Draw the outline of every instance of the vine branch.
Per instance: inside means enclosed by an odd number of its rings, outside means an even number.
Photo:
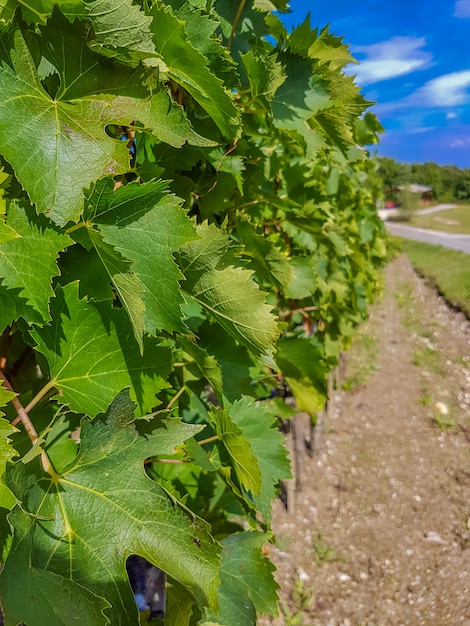
[[[228,51],[230,51],[238,24],[240,20],[242,13],[246,3],[246,0],[240,0],[240,3],[237,10],[232,27],[231,33],[227,43],[227,47]]]
[[[27,412],[19,400],[17,396],[11,400],[11,402],[17,413],[19,419],[23,425],[33,445],[35,445],[39,440],[38,434]],[[41,459],[44,471],[52,475],[56,474],[49,459],[44,450],[41,454]],[[2,371],[0,371],[0,378],[3,382],[5,388],[14,393],[16,393]]]

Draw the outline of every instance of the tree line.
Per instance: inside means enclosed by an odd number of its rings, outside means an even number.
[[[434,199],[442,202],[449,201],[465,201],[470,200],[470,168],[460,168],[454,165],[439,165],[433,162],[413,163],[399,162],[392,158],[386,157],[377,157],[378,165],[378,173],[382,180],[383,192],[386,200],[390,197],[393,189],[405,184],[416,183],[432,187]]]

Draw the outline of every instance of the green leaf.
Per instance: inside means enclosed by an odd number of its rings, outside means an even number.
[[[25,536],[29,565],[64,578],[107,600],[111,606],[105,613],[113,625],[134,626],[138,623],[137,609],[125,570],[126,558],[131,554],[141,555],[171,576],[175,583],[189,590],[200,604],[215,608],[219,565],[218,548],[208,531],[208,525],[202,520],[190,515],[161,487],[147,477],[143,461],[150,456],[173,454],[177,446],[200,430],[199,426],[186,425],[175,419],[163,420],[155,419],[144,425],[134,423],[133,406],[124,392],[114,401],[107,414],[92,421],[82,420],[80,452],[76,460],[62,475],[51,476],[42,474],[38,461],[26,466],[18,463],[10,472],[9,485],[23,504],[17,515],[30,521]],[[14,537],[12,551],[0,578],[0,591],[3,599],[18,583],[7,574],[14,565],[14,555],[22,538]]]
[[[271,307],[265,303],[265,294],[258,289],[252,278],[252,272],[238,267],[218,265],[218,254],[220,239],[215,227],[199,227],[198,232],[203,238],[203,242],[188,243],[182,250],[181,266],[186,279],[183,289],[212,316],[221,327],[256,354],[269,353],[278,334],[275,318],[270,313]],[[215,247],[218,252],[212,252]]]
[[[184,337],[178,339],[179,344],[187,355],[194,361],[194,365],[190,364],[187,368],[191,371],[195,371],[195,374],[204,377],[213,389],[219,402],[223,404],[223,391],[222,372],[220,366],[214,356],[210,355],[207,351],[195,342],[188,338]]]
[[[259,465],[249,442],[240,429],[231,418],[230,413],[230,409],[222,409],[214,408],[209,411],[208,416],[212,425],[216,431],[224,445],[230,457],[233,468],[240,484],[248,491],[259,495],[261,488],[261,474]]]
[[[291,260],[278,249],[274,244],[258,233],[250,223],[240,219],[236,221],[236,230],[239,241],[244,245],[243,254],[250,258],[250,264],[258,277],[274,285],[275,287],[283,289],[291,282],[293,275],[290,264]]]
[[[4,135],[3,156],[13,165],[17,177],[41,212],[49,212],[52,219],[60,225],[78,220],[83,205],[82,190],[97,179],[109,174],[121,174],[129,170],[130,157],[126,144],[107,135],[106,127],[111,124],[128,126],[137,120],[161,141],[180,147],[186,140],[199,142],[201,138],[192,132],[181,108],[172,106],[167,93],[157,89],[151,95],[141,87],[144,76],[139,76],[140,69],[130,74],[109,64],[87,49],[79,29],[75,29],[72,39],[68,38],[70,24],[60,21],[60,29],[54,29],[53,51],[54,57],[66,59],[63,65],[57,68],[61,79],[61,90],[56,98],[51,97],[42,85],[29,50],[18,30],[15,35],[15,50],[11,51],[12,68],[4,62],[0,70],[0,132]],[[68,60],[78,57],[83,65]],[[116,87],[116,77],[121,73],[121,78]],[[27,129],[23,122],[28,119]]]
[[[290,299],[301,300],[312,296],[316,288],[316,276],[311,257],[296,256],[289,261],[291,269],[293,273],[293,278],[289,283],[285,291],[285,297]]]
[[[272,108],[275,126],[288,132],[293,131],[301,137],[305,146],[307,158],[312,158],[322,143],[322,137],[307,123],[312,117],[332,106],[330,96],[325,83],[318,75],[312,74],[311,62],[296,55],[285,53],[280,58],[286,69],[287,77],[284,83],[280,86],[275,95]]]
[[[84,12],[84,0],[60,0],[58,3],[57,0],[15,0],[15,6],[21,6],[23,16],[26,21],[37,23],[45,23],[48,17],[50,17],[55,6],[59,3],[61,11],[71,19],[77,16],[82,16]]]
[[[312,30],[310,24],[310,15],[308,15],[305,21],[299,26],[293,29],[289,42],[289,50],[319,61],[328,64],[331,70],[337,70],[341,69],[348,64],[357,62],[349,53],[349,47],[343,43],[343,37],[338,37],[330,33],[328,26],[321,30],[319,35],[317,29]]]
[[[17,454],[11,443],[10,437],[18,430],[10,424],[10,422],[4,419],[0,419],[0,477],[3,475],[8,461],[13,459]],[[0,387],[3,396],[4,391],[3,387]],[[4,415],[1,411],[0,415]]]
[[[272,573],[275,569],[271,562],[262,554],[262,547],[269,539],[269,535],[253,531],[248,531],[230,536],[222,542],[223,546],[221,572],[221,584],[218,591],[218,596],[220,611],[218,615],[207,611],[206,618],[201,622],[201,626],[219,625],[224,626],[251,626],[257,622],[256,614],[276,614],[277,591],[279,587],[273,578]]]
[[[189,626],[189,621],[193,612],[194,598],[189,594],[187,590],[180,586],[176,586],[169,583],[166,589],[166,605],[165,626]]]
[[[62,286],[79,279],[79,288],[80,298],[87,296],[90,300],[103,301],[107,300],[112,302],[115,297],[109,279],[109,275],[95,249],[86,250],[82,245],[77,244],[67,249],[65,254],[61,255],[60,262],[61,277],[59,278],[59,282]]]
[[[14,201],[9,206],[7,225],[10,229],[14,229],[16,236],[0,243],[0,275],[3,279],[3,285],[15,291],[28,308],[35,309],[31,315],[26,314],[26,321],[31,322],[44,323],[50,320],[49,303],[54,294],[51,284],[53,278],[59,274],[57,263],[58,254],[73,242],[68,236],[57,231],[46,217],[36,215],[31,208],[25,209]]]
[[[12,20],[14,16],[17,5],[17,0],[3,0],[0,6],[0,25],[8,25]]]
[[[155,406],[155,394],[167,386],[165,380],[171,368],[169,349],[159,346],[153,339],[144,340],[144,355],[140,355],[131,327],[123,310],[113,309],[108,302],[94,304],[78,298],[78,282],[57,288],[57,295],[51,306],[53,326],[36,329],[31,333],[38,345],[36,349],[46,357],[51,376],[49,387],[58,389],[61,393],[58,401],[68,404],[73,411],[93,416],[100,412],[105,411],[118,392],[125,387],[130,387],[132,398],[136,401],[142,414]]]
[[[277,55],[273,54],[264,57],[256,56],[254,50],[250,50],[245,54],[241,54],[240,57],[243,63],[250,85],[251,91],[253,98],[260,101],[266,105],[272,101],[277,90],[286,79],[282,66],[277,59]]]
[[[143,347],[144,319],[145,305],[142,297],[144,292],[144,288],[137,275],[131,271],[131,261],[127,260],[112,246],[106,243],[101,234],[89,228],[89,237],[95,248],[97,254],[106,272],[115,288],[120,302],[125,308],[128,314],[134,333],[135,338],[142,353]]]
[[[323,361],[323,355],[324,351],[322,345],[314,339],[297,337],[291,338],[284,337],[279,340],[275,360],[284,377],[292,390],[298,406],[300,410],[313,414],[323,409],[326,398],[326,377],[328,370]]]
[[[150,64],[158,64],[150,59],[157,56],[150,28],[152,19],[130,0],[121,0],[118,4],[112,0],[97,0],[90,2],[86,2],[87,17],[91,20],[96,41],[92,43],[95,49],[108,56],[117,56],[121,59],[130,59],[136,61],[140,59],[147,59]]]
[[[85,220],[92,241],[115,286],[132,322],[135,335],[141,339],[143,328],[152,335],[158,330],[185,332],[181,309],[184,302],[179,283],[183,276],[173,260],[172,254],[181,246],[197,237],[194,227],[180,206],[181,201],[167,192],[167,184],[162,181],[151,181],[145,184],[135,183],[120,187],[113,193],[113,180],[109,178],[97,182],[87,200]]]
[[[225,89],[223,82],[210,71],[207,66],[207,58],[196,49],[187,39],[183,22],[173,15],[170,8],[160,3],[154,3],[149,13],[154,17],[152,27],[155,37],[156,48],[163,58],[168,69],[168,75],[178,84],[185,88],[188,92],[210,116],[223,134],[227,137],[233,139],[239,131],[239,114],[229,94]]]
[[[209,354],[214,355],[222,370],[223,384],[223,392],[224,396],[229,402],[233,402],[242,395],[249,395],[254,390],[251,386],[252,378],[250,368],[254,366],[254,362],[245,346],[237,344],[233,338],[225,332],[223,328],[214,324],[210,324],[206,322],[198,330],[198,336]]]
[[[229,409],[230,416],[233,422],[240,428],[247,439],[259,465],[261,476],[261,489],[259,494],[246,494],[252,501],[268,522],[271,518],[271,509],[272,501],[275,497],[279,481],[290,477],[290,465],[284,443],[284,436],[279,432],[278,425],[273,417],[271,406],[261,402],[256,403],[245,397],[231,405]]]
[[[111,623],[103,614],[103,610],[109,607],[109,602],[70,578],[31,565],[30,544],[35,524],[34,518],[25,515],[17,510],[9,518],[14,530],[14,542],[1,576],[6,582],[2,587],[2,605],[5,626],[16,626],[20,623],[31,624],[47,624],[51,626],[68,626],[85,623],[89,626],[100,626]],[[21,596],[21,602],[17,601]]]
[[[19,430],[12,426],[8,420],[1,419],[5,414],[0,410],[0,507],[10,509],[14,506],[16,499],[9,489],[3,483],[3,475],[8,462],[18,455],[18,454],[11,444],[11,436]],[[0,407],[6,406],[17,394],[8,390],[3,386],[3,382],[0,382]]]
[[[4,414],[0,409],[0,507],[11,509],[14,505],[16,500],[11,492],[3,483],[3,476],[8,462],[18,455],[11,443],[11,436],[19,430],[12,426],[8,420],[1,419]],[[0,383],[0,408],[9,403],[17,394],[9,391]]]

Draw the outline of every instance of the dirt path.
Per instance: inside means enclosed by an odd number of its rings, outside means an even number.
[[[260,623],[278,626],[324,625],[329,626],[445,626],[470,625],[470,322],[450,309],[415,274],[403,255],[387,268],[385,299],[373,312],[348,360],[347,386],[352,389],[335,391],[333,410],[325,426],[321,455],[307,461],[308,478],[298,499],[296,516],[289,515],[278,501],[275,506],[274,523],[280,546],[270,554],[278,569],[277,578],[282,588],[282,615],[274,621],[262,619]]]

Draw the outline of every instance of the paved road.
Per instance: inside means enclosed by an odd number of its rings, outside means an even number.
[[[470,235],[458,234],[452,234],[440,231],[412,227],[397,223],[385,222],[388,231],[393,235],[409,239],[430,243],[436,245],[440,245],[449,248],[462,251],[470,255]]]
[[[439,204],[425,209],[417,210],[415,213],[419,215],[426,215],[431,214],[445,210],[456,208],[458,206],[455,204]]]

